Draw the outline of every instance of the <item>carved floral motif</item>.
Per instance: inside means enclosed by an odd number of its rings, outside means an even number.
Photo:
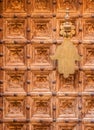
[[[50,88],[50,80],[49,82],[50,78],[49,72],[47,73],[43,72],[45,73],[34,73],[33,76],[33,84],[34,90],[36,90],[40,91],[38,90],[42,91],[42,89],[44,89],[49,90]]]
[[[11,45],[6,45],[5,49],[6,51],[6,56],[5,61],[6,59],[5,63],[6,61],[6,65],[25,65],[25,48],[22,44],[21,46],[19,45],[13,45],[9,44]]]
[[[42,10],[50,10],[50,0],[35,0],[35,3],[34,4],[35,10],[41,11]]]
[[[94,0],[85,0],[85,7],[86,11],[91,11],[89,12],[94,11]]]
[[[87,37],[92,37],[93,39],[94,35],[94,21],[92,20],[87,20],[84,25],[84,36]]]
[[[75,79],[74,75],[70,75],[69,77],[65,79],[62,74],[61,76],[60,74],[60,90],[65,91],[73,91],[74,89],[75,83],[74,79]]]
[[[49,53],[49,47],[35,47],[34,59],[36,63],[48,63],[49,61],[49,55],[50,51]]]
[[[94,130],[94,126],[89,126],[84,129],[86,130]]]
[[[77,0],[59,0],[58,5],[58,6],[60,10],[64,10],[65,12],[66,8],[69,8],[71,10],[76,10],[77,6],[78,8],[78,4]]]
[[[34,30],[34,37],[37,37],[35,38],[39,37],[43,38],[46,37],[50,37],[50,28],[51,30],[50,21],[48,20],[34,20],[33,22],[34,26],[33,24]]]
[[[34,105],[33,103],[34,108],[33,106],[34,110],[33,116],[36,116],[37,114],[37,116],[41,114],[41,115],[45,116],[45,115],[49,116],[50,112],[50,99],[34,99]]]
[[[44,125],[46,126],[42,125],[33,125],[33,130],[50,130],[50,125]]]
[[[9,38],[16,38],[14,37],[19,38],[24,38],[25,36],[25,25],[24,27],[25,23],[25,20],[7,20],[6,31],[6,36]]]
[[[9,11],[14,11],[12,12],[17,11],[15,12],[20,11],[24,11],[24,0],[7,0],[7,8],[6,6],[8,12]]]
[[[75,115],[75,109],[76,103],[74,99],[68,99],[70,100],[66,99],[60,99],[59,104],[59,110],[60,108],[59,112],[60,110],[59,114],[62,115]]]
[[[60,125],[59,130],[75,130],[75,127],[73,126],[61,126]]]
[[[93,65],[94,63],[94,48],[86,48],[86,64],[91,65]]]
[[[88,115],[92,117],[94,114],[94,99],[89,99],[91,100],[87,99],[85,102],[85,108],[86,112],[85,110],[86,116]]]
[[[86,72],[84,75],[84,89],[87,91],[94,91],[94,73],[92,72]]]
[[[5,117],[16,117],[14,118],[18,117],[17,118],[21,117],[25,117],[24,113],[25,115],[24,111],[25,103],[25,100],[23,99],[19,99],[15,98],[17,99],[10,97],[12,98],[8,98],[4,100],[5,110]]]
[[[6,83],[5,84],[5,91],[12,92],[10,91],[14,92],[19,91],[24,91],[25,85],[24,81],[25,83],[24,79],[25,81],[25,73],[22,71],[14,72],[16,71],[7,71],[6,75],[5,76]]]
[[[23,126],[25,125],[20,123],[20,124],[15,123],[17,124],[6,124],[5,128],[8,130],[23,130],[27,127]]]

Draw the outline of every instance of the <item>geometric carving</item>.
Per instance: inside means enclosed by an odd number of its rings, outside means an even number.
[[[83,99],[84,109],[84,117],[89,118],[94,118],[94,98],[92,97],[90,98],[85,98]]]
[[[32,117],[42,117],[40,118],[45,117],[49,117],[47,118],[51,117],[51,99],[49,97],[45,97],[39,98],[41,97],[36,98],[38,97],[33,97],[32,107],[33,105],[32,110],[31,114],[32,112]]]
[[[4,30],[6,35],[5,38],[25,38],[25,33],[26,29],[25,31],[26,27],[25,28],[26,24],[25,26],[25,20],[21,19],[23,20],[18,19],[20,20],[17,19],[15,20],[7,20],[5,21],[6,23],[5,27],[6,25],[6,29]]]
[[[84,62],[84,65],[91,66],[93,66],[94,64],[94,45],[90,44],[92,45],[88,44],[84,44],[84,48],[83,46],[84,50],[84,54],[83,52],[84,56],[84,60],[83,58]]]
[[[31,90],[32,88],[31,92],[33,90],[34,91],[38,91],[36,92],[41,91],[51,91],[51,80],[52,76],[48,70],[48,72],[44,71],[44,72],[39,71],[35,72],[37,71],[34,72],[33,70],[32,77],[32,85]]]
[[[50,46],[40,46],[36,45],[38,46],[33,46],[33,63],[37,65],[37,64],[40,65],[40,64],[43,65],[43,64],[48,65],[50,64],[50,56],[49,58],[50,52]]]
[[[59,83],[60,81],[58,88],[59,86],[59,91],[69,92],[70,90],[70,92],[73,91],[71,92],[76,91],[78,80],[77,74],[73,75],[70,75],[69,77],[65,79],[62,74],[60,75],[59,76]]]
[[[6,0],[6,5],[5,9],[6,7],[6,12],[24,12],[25,10],[25,0]]]
[[[69,123],[66,125],[65,126],[62,122],[59,126],[58,124],[58,130],[77,130],[77,129],[76,125],[70,124]]]
[[[26,84],[25,83],[27,75],[24,71],[6,71],[5,74],[5,82],[4,87],[5,85],[4,91],[7,92],[25,92],[26,90]]]
[[[67,118],[72,117],[76,117],[77,112],[76,114],[77,109],[76,111],[77,107],[77,101],[76,100],[78,99],[67,97],[69,98],[64,98],[66,97],[62,98],[59,98],[58,105],[58,109],[56,110],[59,110],[59,114],[58,112],[59,117],[69,117]]]
[[[25,65],[26,61],[25,57],[26,57],[25,53],[27,52],[25,51],[26,49],[25,45],[18,45],[8,44],[6,45],[5,46],[5,65],[10,65],[10,66],[14,65],[18,66],[19,65]]]
[[[86,122],[86,124],[84,124],[84,129],[82,130],[94,130],[94,124],[90,123],[92,124]]]
[[[34,0],[34,12],[38,12],[43,11],[43,12],[47,11],[47,12],[51,10],[51,2],[53,1],[49,0]]]
[[[85,5],[84,10],[89,13],[91,12],[94,12],[94,1],[92,0],[84,0],[84,7]]]
[[[68,8],[73,11],[76,11],[78,8],[78,0],[58,0],[58,10],[63,11],[67,10],[65,9]]]
[[[8,98],[4,98],[4,109],[5,107],[4,112],[5,110],[4,115],[5,113],[4,117],[7,118],[25,118],[26,117],[26,113],[25,106],[26,102],[24,98],[22,97],[6,97]]]
[[[93,92],[94,90],[94,72],[92,71],[85,71],[83,75],[83,83],[84,89],[83,87],[84,91],[89,91]]]
[[[31,128],[33,129],[31,130],[52,130],[51,127],[52,126],[48,123],[44,123],[44,125],[43,125],[39,123],[35,124],[33,124]]]
[[[90,37],[90,38],[94,39],[94,20],[92,19],[88,20],[85,20],[83,27],[84,28],[83,32],[84,34],[85,39],[86,38]]]
[[[13,124],[15,123],[11,123],[9,124],[5,124],[4,128],[6,129],[4,130],[26,130],[26,125],[25,125],[22,123],[17,123]]]
[[[38,20],[34,19],[33,22],[33,34],[34,34],[33,38],[40,39],[41,38],[42,39],[46,39],[50,37],[51,37],[51,28],[52,24],[51,26],[51,21],[48,19],[43,20],[45,19],[36,19]]]

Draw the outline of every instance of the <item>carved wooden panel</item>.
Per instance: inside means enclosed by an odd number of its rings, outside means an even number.
[[[51,124],[47,123],[42,124],[40,123],[34,123],[31,125],[31,129],[34,130],[52,130],[52,128]]]
[[[84,98],[83,96],[83,112],[84,118],[94,118],[94,97],[90,96],[87,97],[86,95]]]
[[[34,13],[41,13],[39,12],[46,13],[44,12],[48,13],[52,11],[52,0],[34,0],[33,3],[33,7]]]
[[[13,97],[6,97],[8,98],[4,98],[4,109],[5,107],[4,114],[4,118],[18,118],[16,119],[20,118],[23,119],[21,118],[26,118],[26,109],[25,111],[26,107],[25,109],[26,99],[23,97],[17,97],[19,98],[15,97],[17,98]]]
[[[48,39],[52,38],[52,31],[51,33],[52,25],[52,20],[50,19],[42,19],[36,18],[31,20],[32,22],[32,29],[33,33],[32,31],[33,35],[32,33],[32,38],[37,39]]]
[[[46,96],[40,97],[35,96],[37,97],[32,97],[31,101],[32,99],[31,103],[32,102],[31,106],[33,106],[31,109],[31,117],[34,118],[32,117],[39,118],[40,118],[41,115],[41,119],[44,118],[51,118],[52,116],[52,110],[51,112],[52,108],[52,101],[51,97],[47,96],[49,97]]]
[[[10,70],[12,71],[7,70],[5,73],[5,77],[4,81],[5,79],[4,88],[4,92],[15,92],[13,93],[18,92],[26,92],[27,88],[26,87],[27,73],[26,71],[18,71]]]
[[[94,90],[94,72],[92,71],[86,71],[84,72],[83,73],[83,91],[93,92]]]
[[[16,13],[14,12],[19,13],[19,12],[22,13],[26,11],[26,1],[24,0],[14,0],[16,1],[12,0],[5,0],[4,2],[4,6],[5,12],[10,13]]]
[[[32,93],[32,91],[38,92],[42,92],[42,91],[46,92],[49,91],[49,93],[52,89],[52,87],[53,73],[50,71],[32,71],[34,72],[30,73],[30,79],[32,82],[30,89]]]
[[[79,10],[80,5],[79,7],[79,2],[76,0],[59,0],[57,1],[58,9],[57,7],[58,11],[59,11],[63,12],[61,11],[65,12],[66,8],[68,8],[72,11],[70,12],[76,12],[77,10],[78,8]]]
[[[78,83],[77,85],[78,81],[78,77],[77,72],[75,75],[71,75],[67,78],[66,79],[62,76],[64,75],[59,75],[59,81],[57,82],[57,86],[59,83],[58,90],[58,91],[63,92],[69,92],[78,91]]]
[[[93,16],[94,10],[94,0],[4,0],[0,0],[0,130],[94,130],[94,93],[94,20]],[[62,35],[60,35],[61,28],[61,24],[65,22],[64,15],[65,17],[66,8],[70,8],[69,9],[70,20],[75,27],[75,34],[71,39],[78,51],[81,57],[81,62],[76,62],[75,69],[76,69],[75,74],[70,74],[69,78],[64,78],[63,74],[59,74],[57,70],[58,62],[51,60],[50,56],[55,54],[56,48],[61,45],[64,39]],[[64,53],[62,49],[62,53]]]
[[[78,102],[76,97],[58,97],[57,102],[58,107],[57,108],[57,116],[60,118],[64,117],[63,118],[65,117],[70,118],[70,117],[74,118],[77,117],[78,114],[77,111]]]
[[[21,66],[19,65],[24,66],[26,65],[26,45],[24,44],[7,44],[4,46],[5,54],[5,65],[10,66],[18,66],[16,65]]]
[[[88,66],[93,66],[94,64],[94,45],[90,44],[84,44],[83,47],[83,65]]]
[[[26,38],[26,20],[21,18],[19,19],[13,19],[9,18],[5,20],[4,21],[4,25],[5,23],[4,30],[4,38],[8,39],[9,38],[15,38],[13,39],[18,38],[22,38],[20,39],[25,38]]]
[[[85,122],[83,126],[83,129],[81,130],[93,130],[94,128],[94,124]]]
[[[4,126],[4,130],[7,130],[5,129],[10,130],[26,130],[28,128],[25,124],[21,123],[6,123]]]
[[[78,130],[78,127],[76,123],[67,123],[61,122],[63,123],[58,123],[57,125],[57,129],[55,130]]]
[[[91,40],[94,39],[94,20],[89,18],[90,19],[85,19],[83,22],[83,34],[85,39],[89,39],[90,37]]]
[[[34,43],[32,47],[31,45],[31,50],[32,54],[31,52],[32,57],[31,62],[33,65],[48,65],[46,66],[51,65],[51,60],[49,56],[51,54],[52,46],[51,44],[46,44],[43,46],[42,44],[36,43],[38,44]]]
[[[94,1],[92,0],[84,0],[84,11],[87,13],[93,13],[94,11]]]

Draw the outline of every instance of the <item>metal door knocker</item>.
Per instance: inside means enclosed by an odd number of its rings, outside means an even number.
[[[70,74],[74,74],[75,72],[75,61],[79,61],[80,59],[80,55],[79,55],[76,47],[71,40],[71,38],[74,34],[75,36],[75,27],[69,19],[69,10],[67,9],[65,18],[65,22],[61,24],[60,29],[60,36],[61,34],[64,38],[64,40],[62,44],[57,47],[55,54],[51,56],[52,61],[53,60],[57,60],[58,62],[58,71],[59,73],[64,75],[64,78],[67,78]]]

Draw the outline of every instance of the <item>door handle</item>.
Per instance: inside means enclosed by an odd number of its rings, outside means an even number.
[[[67,9],[66,12],[65,18],[65,22],[61,24],[60,29],[60,35],[62,35],[64,39],[62,44],[57,47],[56,50],[55,54],[51,56],[50,56],[52,60],[57,60],[58,64],[58,71],[59,73],[64,75],[64,78],[67,78],[70,74],[74,74],[75,72],[75,61],[79,61],[80,59],[80,55],[79,55],[76,47],[71,40],[71,39],[75,34],[75,27],[70,20],[69,13],[69,9]]]

